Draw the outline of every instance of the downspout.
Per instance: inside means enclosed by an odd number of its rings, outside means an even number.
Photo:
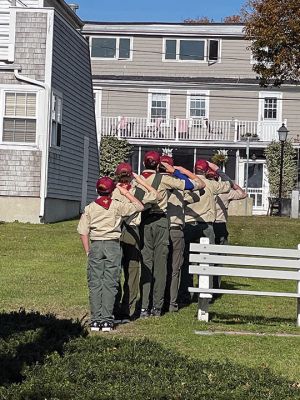
[[[41,199],[40,204],[39,218],[44,218],[45,203],[46,193],[46,186],[48,166],[49,144],[49,138],[50,110],[51,103],[50,102],[50,88],[48,84],[42,82],[28,77],[20,74],[18,69],[15,69],[14,72],[15,77],[17,80],[25,82],[35,86],[38,86],[44,88],[46,97],[45,104],[47,110],[46,117],[46,138],[42,141],[43,145],[42,149],[41,168],[40,196]]]

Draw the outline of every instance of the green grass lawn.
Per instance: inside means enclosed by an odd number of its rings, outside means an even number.
[[[231,296],[220,297],[211,307],[211,322],[207,324],[198,322],[196,318],[196,303],[179,311],[179,313],[132,323],[118,328],[110,337],[118,338],[142,339],[147,338],[194,360],[209,361],[229,361],[237,365],[256,368],[268,368],[273,372],[294,382],[300,382],[300,329],[296,327],[296,300],[292,299],[248,296]],[[88,319],[88,299],[86,279],[86,259],[76,230],[77,220],[55,224],[37,226],[17,223],[0,225],[0,289],[1,309],[5,312],[22,309],[39,311],[44,314],[53,313],[60,318]],[[296,220],[262,217],[234,217],[229,221],[230,244],[270,247],[295,248],[300,241],[300,222]],[[223,281],[226,285],[249,290],[257,289],[287,291],[295,287],[295,283],[229,278]],[[201,336],[195,334],[195,330],[246,331],[265,333],[278,333],[297,334],[299,337],[247,336],[227,336],[223,335]]]

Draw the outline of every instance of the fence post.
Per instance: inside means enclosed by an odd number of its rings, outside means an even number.
[[[238,124],[238,120],[236,119],[233,121],[235,122],[234,129],[234,142],[237,142],[239,138],[238,135],[239,137],[239,133],[238,131],[239,129]]]
[[[298,219],[299,217],[299,192],[298,190],[294,190],[292,191],[291,204],[291,213],[290,217]]]
[[[212,295],[211,294],[203,293],[199,293],[198,304],[198,320],[201,321],[208,322],[209,320],[209,303],[212,297]],[[212,277],[208,276],[200,276],[199,278],[198,287],[200,288],[207,289],[212,288]],[[201,238],[200,240],[200,244],[209,244],[209,238]],[[210,265],[206,264],[201,264],[199,265],[208,267]]]

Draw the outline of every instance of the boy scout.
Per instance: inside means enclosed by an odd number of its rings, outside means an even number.
[[[160,162],[160,154],[154,151],[150,151],[145,154],[144,161],[145,169],[142,174],[146,181],[148,183],[158,190],[160,197],[158,203],[153,205],[149,211],[146,211],[141,224],[141,234],[143,239],[142,256],[143,260],[142,264],[141,283],[142,304],[141,317],[148,317],[149,315],[160,316],[161,314],[164,301],[164,294],[166,283],[169,236],[169,226],[166,213],[167,209],[167,189],[187,190],[191,190],[198,186],[177,170],[166,163],[163,164],[168,172],[174,176],[162,175],[157,172],[158,166]],[[151,289],[153,289],[153,300],[150,296]]]
[[[120,275],[121,253],[119,238],[121,234],[121,218],[140,212],[144,209],[143,204],[138,200],[123,187],[119,187],[120,192],[130,200],[128,204],[112,199],[111,195],[116,186],[110,177],[103,177],[98,180],[96,186],[99,197],[93,202],[86,207],[82,215],[77,228],[79,234],[85,251],[88,256],[88,282],[91,313],[91,331],[110,331],[114,328],[113,309]]]
[[[195,171],[196,175],[203,179],[206,184],[205,188],[201,190],[188,193],[185,194],[185,226],[184,231],[185,243],[184,260],[180,290],[181,303],[186,303],[190,302],[190,295],[188,291],[188,286],[193,286],[192,277],[189,273],[189,257],[190,243],[199,241],[201,237],[208,237],[210,242],[211,243],[215,243],[215,239],[213,227],[213,223],[215,220],[216,213],[215,204],[215,195],[229,192],[232,184],[229,177],[221,172],[215,164],[207,162],[206,160],[200,159],[195,163]],[[224,180],[219,182],[209,180],[205,178],[205,173],[210,169],[218,171]]]
[[[134,217],[130,217],[124,220],[122,226],[122,232],[120,240],[122,249],[122,266],[124,274],[123,295],[120,287],[116,307],[116,312],[120,320],[124,323],[134,319],[136,314],[136,304],[139,298],[141,260],[139,227],[141,220],[141,213]],[[120,185],[129,191],[133,195],[137,197],[144,204],[151,204],[157,202],[158,192],[143,179],[137,175],[133,173],[131,165],[123,162],[118,165],[115,172],[116,178]],[[118,189],[115,189],[111,197],[120,201],[129,202],[126,196],[122,195]]]
[[[184,200],[183,191],[172,189],[168,191],[167,217],[169,221],[170,231],[169,233],[170,237],[170,242],[168,262],[168,270],[166,290],[166,305],[168,308],[169,312],[178,312],[178,305],[177,300],[180,278],[180,274],[183,261],[184,245],[185,245],[183,232],[184,224]],[[182,167],[176,167],[179,171],[189,177],[190,179],[197,180],[197,176]],[[173,158],[163,155],[160,159],[160,163],[166,163],[173,167],[174,167],[174,163]],[[205,188],[205,183],[201,181],[198,188]]]

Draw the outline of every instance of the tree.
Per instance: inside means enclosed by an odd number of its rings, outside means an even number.
[[[214,23],[214,20],[209,18],[210,17],[203,16],[202,17],[190,18],[185,19],[183,22],[186,24],[207,24]]]
[[[119,139],[114,136],[109,136],[101,139],[100,150],[100,176],[108,176],[113,177],[115,170],[117,166],[120,162],[128,161],[132,150],[132,146],[124,139]]]
[[[237,23],[242,23],[244,22],[243,17],[242,15],[233,15],[225,17],[224,17],[222,21],[222,22],[226,24]]]
[[[260,85],[265,86],[271,85],[279,86],[285,81],[299,81],[300,77],[300,11],[299,0],[249,0],[243,12],[245,23],[245,38],[251,41],[250,48],[253,54],[255,61],[252,69],[260,76]]]
[[[272,141],[265,150],[266,162],[268,170],[268,179],[270,188],[270,192],[271,196],[275,197],[279,197],[280,164],[281,152],[281,142]],[[296,155],[296,151],[293,147],[292,143],[289,139],[284,145],[283,175],[282,188],[282,197],[288,197],[293,189],[294,189],[297,176],[297,166],[295,160]]]
[[[215,23],[215,21],[206,16],[201,16],[203,17],[189,18],[185,19],[183,22],[186,24],[208,24]],[[222,19],[222,23],[228,24],[235,23],[242,23],[244,22],[243,15],[240,15],[236,14],[238,15],[233,15],[225,17]]]

